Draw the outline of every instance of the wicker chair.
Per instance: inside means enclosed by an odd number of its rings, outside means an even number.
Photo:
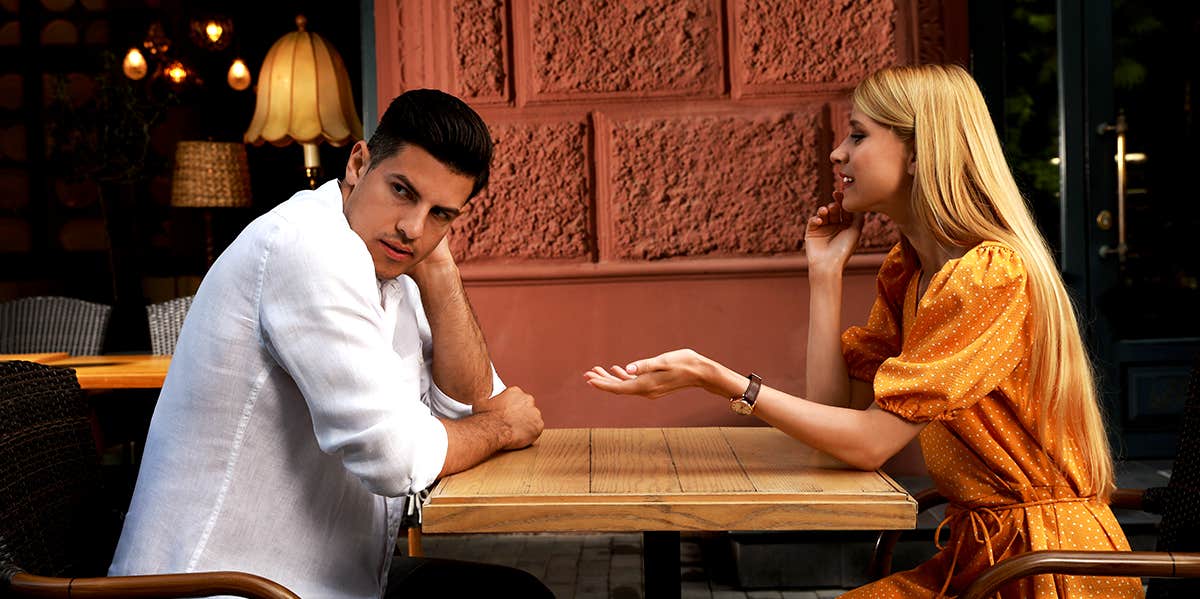
[[[111,306],[65,297],[31,297],[0,303],[0,353],[67,352],[74,355],[97,355],[101,351],[111,310]]]
[[[0,597],[198,597],[227,594],[266,599],[295,599],[295,595],[274,582],[245,573],[221,572],[103,578],[120,527],[114,512],[104,510],[99,467],[87,414],[87,407],[72,370],[20,361],[0,362],[0,463],[5,465],[0,471]]]
[[[159,303],[146,306],[151,340],[152,353],[156,355],[169,355],[173,354],[184,320],[192,302],[194,296],[186,296]]]
[[[1141,490],[1117,489],[1109,500],[1112,507],[1139,510],[1162,515],[1155,552],[1069,551],[1034,551],[1005,560],[986,570],[960,595],[960,599],[981,599],[991,596],[1007,583],[1030,575],[1049,574],[1152,577],[1146,597],[1150,599],[1194,599],[1200,596],[1200,356],[1190,375],[1178,450],[1173,463],[1172,474],[1167,486]],[[897,531],[885,531],[878,539],[869,574],[873,580],[890,574],[892,553],[900,535]],[[918,511],[946,502],[934,489],[917,495]]]

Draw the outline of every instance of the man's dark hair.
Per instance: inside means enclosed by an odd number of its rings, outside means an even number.
[[[457,173],[474,178],[475,182],[469,197],[473,197],[488,184],[493,145],[489,130],[479,115],[463,102],[452,95],[434,89],[418,89],[405,92],[391,102],[367,144],[370,157],[369,168],[373,168],[380,162],[395,155],[406,145],[418,146]]]

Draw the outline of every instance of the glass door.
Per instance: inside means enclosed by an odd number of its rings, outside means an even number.
[[[972,71],[985,93],[1013,171],[1061,265],[1063,275],[1083,314],[1085,336],[1099,367],[1104,400],[1117,452],[1126,457],[1165,457],[1173,454],[1189,368],[1200,347],[1200,190],[1189,175],[1200,171],[1200,129],[1196,113],[1200,63],[1189,59],[1200,52],[1200,3],[1159,0],[1007,0],[971,4]]]

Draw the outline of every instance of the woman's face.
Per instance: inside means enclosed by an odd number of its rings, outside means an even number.
[[[831,152],[830,157],[835,166],[835,183],[843,192],[842,207],[851,212],[875,211],[886,214],[896,220],[906,220],[915,169],[915,157],[909,147],[890,129],[869,118],[856,108],[851,113],[849,136]]]

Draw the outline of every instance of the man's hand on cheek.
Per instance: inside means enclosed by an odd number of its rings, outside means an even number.
[[[457,276],[457,267],[449,248],[449,237],[447,234],[432,251],[413,267],[409,274],[420,287],[430,277],[448,273]]]

